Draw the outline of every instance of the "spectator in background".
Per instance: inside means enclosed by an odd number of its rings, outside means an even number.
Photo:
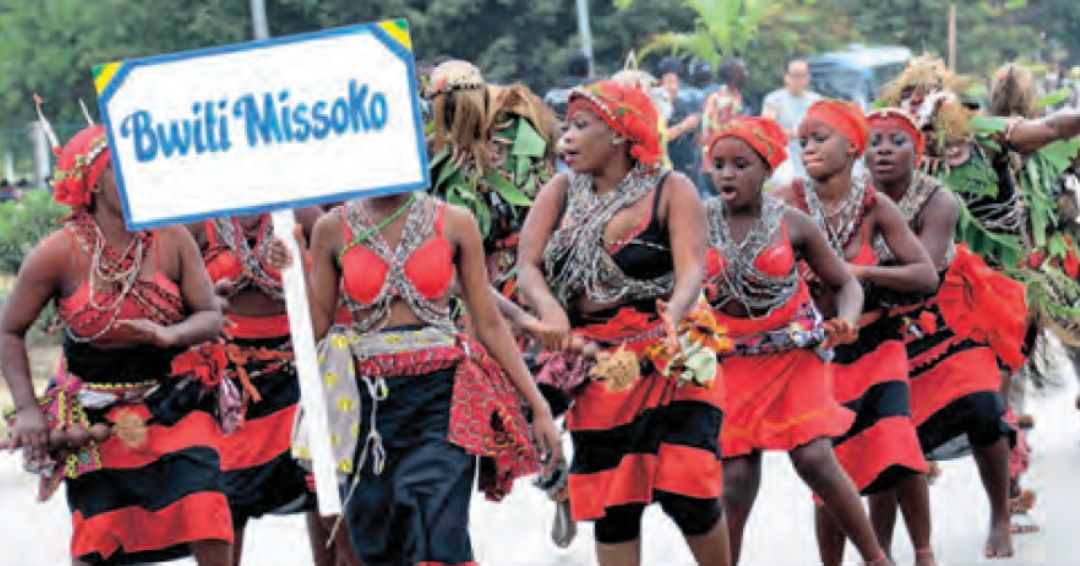
[[[707,140],[722,126],[730,122],[737,116],[744,114],[745,110],[744,98],[741,91],[749,77],[749,71],[744,61],[738,57],[733,57],[726,60],[720,68],[721,85],[718,90],[706,98],[703,109],[703,140]]]
[[[15,189],[5,177],[4,179],[0,179],[0,202],[5,202],[16,198]]]
[[[695,93],[699,98],[694,102],[700,109],[704,104],[705,98],[717,91],[720,87],[716,80],[716,77],[712,68],[708,62],[696,58],[691,60],[689,64],[688,83],[694,87]]]
[[[694,106],[691,98],[682,95],[680,75],[684,65],[678,58],[668,57],[660,61],[659,70],[661,81],[661,95],[671,109],[667,119],[668,128],[666,138],[668,155],[674,169],[684,173],[697,184],[699,163],[696,140],[701,118],[700,107]]]
[[[543,98],[543,102],[552,109],[561,120],[565,119],[570,91],[574,87],[582,85],[588,80],[589,70],[588,60],[583,53],[574,53],[567,62],[566,74],[557,85],[546,93]]]
[[[797,176],[803,176],[804,171],[797,131],[810,106],[822,97],[818,94],[809,90],[811,76],[808,63],[805,59],[797,58],[788,62],[784,78],[784,88],[772,92],[765,97],[762,110],[762,116],[775,121],[780,124],[789,140],[788,146],[789,160],[777,170],[773,177],[774,182],[786,182]]]
[[[1071,94],[1064,100],[1045,109],[1048,114],[1056,111],[1077,106],[1078,102],[1078,86],[1075,81],[1070,79],[1062,65],[1062,63],[1066,57],[1066,53],[1059,51],[1053,54],[1048,64],[1041,91],[1045,94],[1050,94],[1067,87],[1072,90]]]

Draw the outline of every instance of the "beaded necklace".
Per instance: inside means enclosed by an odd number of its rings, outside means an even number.
[[[728,263],[719,278],[722,300],[715,306],[720,307],[733,300],[743,305],[752,319],[764,318],[789,301],[799,288],[798,272],[794,265],[788,273],[779,277],[769,275],[762,272],[754,265],[757,257],[770,246],[782,224],[785,205],[776,198],[765,196],[760,215],[741,242],[736,242],[730,231],[725,203],[721,198],[713,197],[706,202],[709,245],[720,251]]]
[[[844,203],[837,210],[830,212],[826,211],[817,194],[813,179],[807,180],[804,191],[804,197],[808,212],[825,234],[830,245],[840,258],[846,258],[845,250],[858,232],[865,212],[865,198],[867,187],[870,181],[867,175],[863,174],[852,179],[852,189]],[[836,217],[840,220],[834,224]]]
[[[927,203],[941,185],[936,179],[924,173],[916,171],[911,183],[897,205],[909,226],[914,232],[917,218]],[[896,260],[883,235],[879,232],[875,237],[873,247],[876,255],[882,263]]]
[[[253,285],[266,295],[276,300],[284,300],[284,289],[279,275],[266,263],[272,243],[270,214],[262,214],[259,220],[254,247],[249,243],[247,234],[237,218],[218,218],[213,221],[216,234],[221,242],[236,255],[243,270],[241,278],[237,283],[236,291]]]
[[[78,343],[94,342],[114,329],[122,308],[128,299],[132,299],[151,320],[165,326],[180,321],[183,306],[181,297],[160,288],[156,283],[138,280],[143,264],[153,244],[153,233],[144,231],[137,232],[123,251],[119,251],[108,243],[93,217],[87,211],[78,211],[66,223],[67,228],[73,232],[81,249],[90,256],[90,267],[87,279],[88,293],[86,303],[71,317],[73,319],[91,312],[93,317],[80,323],[91,328],[104,319],[105,323],[100,330],[87,336],[77,335],[68,323],[63,326],[69,338]]]
[[[615,263],[605,244],[603,233],[606,226],[616,213],[638,202],[657,186],[662,176],[662,171],[639,164],[611,191],[601,196],[596,195],[593,175],[571,173],[563,222],[552,234],[544,249],[543,260],[548,282],[557,299],[565,309],[575,298],[583,294],[591,301],[601,304],[612,304],[624,301],[661,297],[671,292],[674,284],[674,273],[668,273],[656,278],[644,280],[629,277]]]

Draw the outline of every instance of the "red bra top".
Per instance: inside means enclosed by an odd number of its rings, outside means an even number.
[[[870,241],[871,240],[868,227],[865,223],[860,230],[860,237],[861,241],[858,252],[854,258],[846,261],[851,264],[865,266],[873,266],[878,264],[878,259],[876,254]]]
[[[781,224],[780,229],[780,238],[775,242],[771,244],[754,259],[754,266],[764,274],[773,277],[782,277],[791,272],[796,260],[785,225]],[[706,250],[705,267],[706,278],[711,280],[719,276],[726,267],[727,261],[717,249],[711,246]]]
[[[57,305],[59,318],[75,336],[86,338],[105,332],[94,339],[95,343],[123,342],[131,338],[131,333],[114,325],[112,298],[94,290],[94,301],[100,306],[111,307],[101,310],[94,308],[90,303],[90,284],[85,280],[72,294],[59,300]],[[146,319],[165,325],[175,324],[183,319],[183,303],[178,285],[158,270],[151,281],[138,280],[119,306],[115,321]]]
[[[423,299],[434,300],[449,293],[455,274],[453,249],[450,243],[443,235],[443,227],[446,205],[439,202],[435,217],[433,234],[406,259],[403,268],[404,274]],[[368,305],[380,300],[391,266],[379,255],[362,244],[349,246],[340,256],[339,260],[342,274],[342,287],[344,292],[357,303]],[[355,235],[341,206],[342,221],[345,232],[345,242],[353,242]],[[392,294],[399,294],[401,290],[391,288],[386,291]]]
[[[204,232],[208,246],[203,255],[204,264],[212,282],[217,283],[224,280],[240,283],[246,275],[245,268],[236,251],[218,237],[216,228],[213,220],[205,220],[204,225]],[[280,272],[267,266],[265,271],[277,282],[281,281]],[[268,226],[260,226],[260,235],[268,232]],[[261,222],[268,224],[269,214]]]

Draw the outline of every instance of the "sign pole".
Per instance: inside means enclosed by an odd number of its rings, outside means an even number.
[[[320,377],[314,336],[303,272],[303,253],[293,233],[296,225],[293,210],[275,210],[271,215],[275,234],[285,242],[294,260],[292,266],[282,270],[282,276],[297,374],[301,388],[301,404],[305,418],[312,426],[307,427],[313,472],[320,516],[329,516],[341,514],[341,503],[330,437],[325,431],[329,430],[325,397]],[[252,23],[255,39],[268,39],[270,35],[264,0],[251,0]]]

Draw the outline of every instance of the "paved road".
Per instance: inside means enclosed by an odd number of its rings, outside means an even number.
[[[1030,437],[1034,452],[1028,486],[1037,490],[1042,501],[1034,516],[1044,527],[1044,533],[1016,537],[1017,558],[995,564],[1080,564],[1080,538],[1075,533],[1075,518],[1080,501],[1080,415],[1075,408],[1076,384],[1070,377],[1061,388],[1031,399],[1031,411],[1038,416],[1038,427]],[[554,510],[536,490],[522,483],[505,502],[495,505],[476,499],[473,507],[472,524],[476,557],[485,564],[595,564],[589,526],[584,524],[573,546],[561,552],[548,541],[548,528]],[[815,563],[810,492],[800,484],[783,455],[769,455],[765,461],[765,477],[760,500],[747,530],[745,564],[800,565]],[[33,479],[19,470],[15,457],[3,454],[0,465],[0,566],[39,566],[67,564],[68,519],[62,493],[46,504],[33,503]],[[944,474],[932,489],[935,550],[943,564],[987,563],[980,555],[989,512],[971,459],[944,463]],[[259,520],[249,528],[245,566],[297,566],[311,563],[302,519],[296,516]],[[674,526],[656,509],[649,509],[645,519],[644,559],[646,564],[691,564],[691,557]],[[912,554],[903,531],[897,534],[896,556],[901,563],[911,563]],[[849,548],[848,561],[857,563],[857,557]]]

